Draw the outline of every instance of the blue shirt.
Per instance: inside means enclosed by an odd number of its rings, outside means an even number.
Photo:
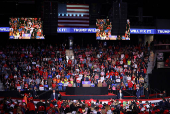
[[[68,80],[70,77],[70,75],[65,76]]]
[[[8,77],[8,75],[5,75],[6,80]]]
[[[100,37],[96,37],[97,40],[100,40],[102,38]]]
[[[64,83],[59,83],[57,84],[61,87],[63,84]]]
[[[114,84],[112,84],[112,87],[116,85]]]
[[[44,85],[44,87],[48,88],[48,85]]]
[[[91,87],[95,87],[95,84],[93,83],[91,83]]]
[[[48,75],[48,78],[52,78],[52,75]]]
[[[59,61],[62,61],[62,58],[59,58]]]

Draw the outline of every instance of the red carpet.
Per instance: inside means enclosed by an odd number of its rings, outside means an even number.
[[[58,92],[62,95],[60,96],[117,96],[115,94],[109,93],[107,94],[109,95],[66,95],[66,92]]]

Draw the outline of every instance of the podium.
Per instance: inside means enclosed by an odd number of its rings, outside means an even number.
[[[90,87],[91,86],[91,82],[89,81],[82,81],[82,87]]]

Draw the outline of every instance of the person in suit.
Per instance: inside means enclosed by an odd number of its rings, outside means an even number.
[[[51,95],[51,100],[55,100],[54,99],[58,100],[58,95],[55,91],[54,89],[53,92]]]
[[[136,92],[137,99],[140,99],[140,90],[138,88]]]
[[[149,92],[148,88],[146,88],[145,93],[145,98],[148,99],[149,99]]]
[[[123,92],[122,94],[122,90],[119,90],[119,93],[117,95],[117,99],[123,99],[124,97]]]
[[[82,80],[83,81],[89,81],[89,79],[85,74],[84,77]]]
[[[166,91],[164,89],[162,97],[164,97],[162,98],[166,97]]]
[[[35,98],[33,99],[38,98],[37,91],[36,93],[37,89],[35,85],[34,88],[32,92],[32,97]]]

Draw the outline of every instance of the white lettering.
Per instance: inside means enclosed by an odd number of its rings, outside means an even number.
[[[147,33],[151,33],[151,30],[147,30]]]
[[[158,30],[158,33],[170,33],[170,30]]]
[[[91,32],[91,29],[88,29],[88,32]]]
[[[7,28],[0,28],[0,31],[9,31],[9,29]]]

